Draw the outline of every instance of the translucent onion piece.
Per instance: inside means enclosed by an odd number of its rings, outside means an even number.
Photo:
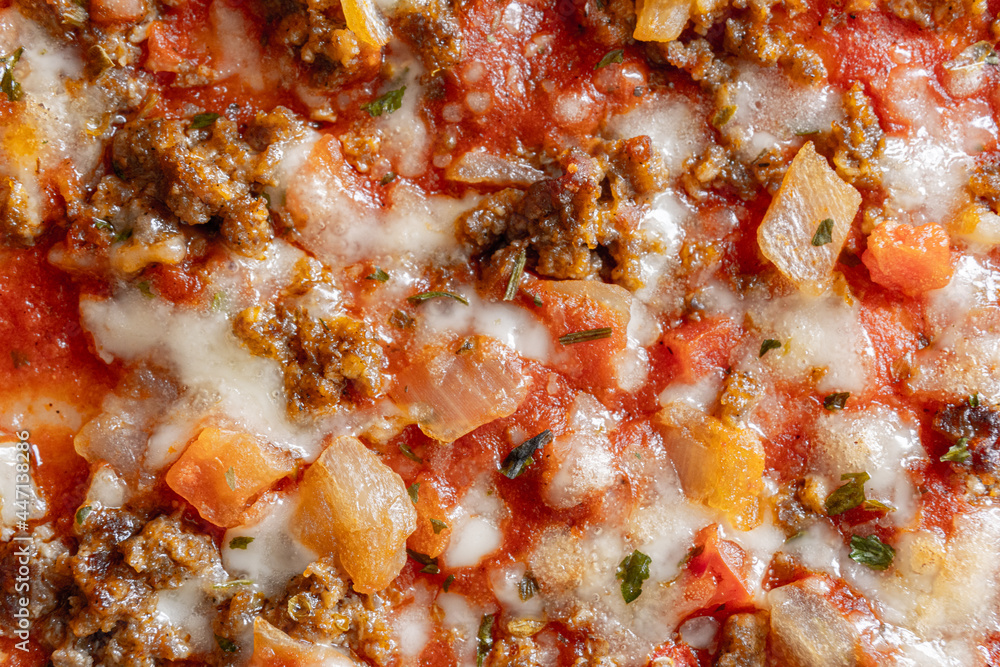
[[[474,336],[459,344],[454,343],[426,348],[420,356],[397,376],[397,382],[390,395],[394,402],[416,422],[424,433],[438,441],[451,442],[485,424],[514,413],[525,397],[527,389],[519,358],[508,348],[494,339],[484,336]]]
[[[825,291],[831,281],[833,268],[861,202],[861,197],[857,190],[840,179],[824,158],[816,153],[811,142],[807,142],[794,158],[777,193],[771,203],[758,230],[758,242],[761,252],[790,280],[800,289],[808,294],[817,295]],[[821,223],[828,219],[832,220],[831,241],[821,245],[813,245],[813,240]]]
[[[245,512],[254,498],[293,470],[293,461],[289,454],[246,433],[206,427],[186,449],[166,475],[167,485],[194,506],[203,518],[218,526],[231,527],[243,523]]]
[[[343,652],[332,647],[318,645],[295,639],[273,626],[261,617],[254,619],[253,652],[249,663],[250,667],[314,667],[320,665],[324,667],[355,667],[359,664]]]
[[[807,581],[775,588],[767,595],[771,606],[771,639],[789,667],[850,667],[857,665],[856,648],[858,637],[856,630],[826,598],[809,588]]]
[[[657,418],[667,429],[667,446],[687,496],[724,513],[733,526],[741,530],[749,530],[762,524],[760,500],[764,490],[765,453],[759,437],[753,430],[740,425],[729,425],[682,403],[670,403],[662,409]]]
[[[637,21],[633,36],[636,40],[666,42],[673,41],[680,35],[691,16],[710,12],[728,4],[728,0],[640,0],[637,4]]]
[[[295,527],[302,542],[320,554],[334,554],[345,572],[352,578],[354,589],[362,593],[371,593],[384,589],[399,573],[406,561],[405,542],[416,529],[416,512],[400,477],[356,438],[345,436],[334,439],[304,475],[295,520]]]
[[[545,175],[539,170],[522,160],[516,160],[496,155],[481,149],[466,152],[448,166],[445,173],[447,178],[454,181],[466,183],[487,183],[497,185],[530,185]]]
[[[373,0],[342,0],[342,7],[348,28],[357,35],[359,39],[373,47],[380,47],[388,43],[390,32],[381,15],[374,5]]]

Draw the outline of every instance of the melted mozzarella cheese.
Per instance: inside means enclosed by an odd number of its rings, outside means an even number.
[[[452,528],[450,543],[441,558],[448,568],[472,567],[478,565],[483,558],[501,547],[503,535],[499,525],[505,510],[500,500],[488,490],[484,481],[472,487],[449,514],[449,524]]]
[[[29,466],[18,447],[18,440],[0,441],[0,540],[9,540],[14,534],[14,528],[21,518],[39,519],[45,516],[47,509],[46,503],[39,493],[29,471]]]
[[[582,393],[577,396],[571,409],[567,433],[554,438],[549,451],[558,464],[558,468],[545,488],[545,502],[553,507],[563,509],[577,505],[586,499],[611,487],[617,476],[609,437],[617,425],[617,420],[591,395]]]

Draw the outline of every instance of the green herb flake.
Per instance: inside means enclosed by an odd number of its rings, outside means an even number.
[[[434,534],[440,534],[444,530],[448,528],[448,524],[443,521],[437,519],[431,518],[430,521]]]
[[[526,250],[522,249],[516,257],[513,269],[503,297],[503,301],[510,301],[514,299],[517,293],[522,276],[524,267],[526,262]]]
[[[379,182],[381,186],[386,186],[393,182],[397,178],[397,174],[391,170],[381,178]]]
[[[398,446],[403,455],[414,462],[422,464],[423,460],[418,456],[414,453],[411,447],[405,443],[400,443]]]
[[[213,295],[210,307],[212,311],[218,312],[225,306],[226,296],[224,292],[218,292]]]
[[[477,667],[481,667],[485,659],[492,650],[494,644],[493,635],[493,627],[495,619],[495,614],[483,615],[477,634]]]
[[[0,57],[0,63],[3,67],[3,73],[0,79],[0,89],[7,97],[9,102],[15,102],[21,99],[23,94],[20,84],[13,78],[13,70],[23,54],[23,47],[20,47],[8,56]]]
[[[246,579],[237,579],[221,583],[212,585],[212,589],[227,589],[242,586],[252,585],[254,580]]]
[[[229,549],[237,549],[246,550],[249,544],[250,544],[254,541],[254,537],[244,536],[238,536],[231,539],[229,543]]]
[[[414,304],[419,304],[431,299],[440,298],[449,298],[459,302],[465,305],[469,305],[468,299],[461,295],[443,291],[428,291],[407,297],[407,301]]]
[[[525,602],[531,599],[539,590],[537,582],[530,572],[526,572],[524,576],[518,583],[518,594],[520,599]]]
[[[599,328],[569,333],[558,338],[558,342],[563,345],[573,344],[609,338],[613,335],[613,329],[610,327]]]
[[[718,110],[711,120],[711,124],[716,128],[720,128],[727,124],[732,119],[735,114],[737,107],[733,105],[727,105]]]
[[[552,432],[546,429],[513,449],[505,458],[499,471],[506,477],[512,480],[519,476],[528,465],[536,451],[551,442],[553,437]]]
[[[829,516],[836,516],[861,505],[865,502],[864,483],[870,479],[870,475],[866,471],[857,473],[846,473],[841,476],[841,480],[846,480],[847,482],[831,493],[825,500],[825,507]]]
[[[230,466],[225,473],[225,480],[228,486],[231,490],[235,491],[236,485],[235,474],[234,467]]]
[[[95,228],[104,231],[113,231],[113,226],[109,222],[99,218],[93,218],[93,223]]]
[[[773,339],[766,339],[762,342],[759,353],[759,358],[761,358],[770,351],[776,349],[780,349],[782,345],[780,341]]]
[[[207,112],[198,114],[193,117],[189,128],[195,130],[207,128],[213,125],[220,116],[218,113]]]
[[[452,584],[455,580],[455,574],[449,574],[442,584],[442,588],[444,592],[448,592],[448,591]]]
[[[137,284],[137,287],[144,296],[148,298],[154,298],[155,296],[149,281],[142,281]]]
[[[425,554],[420,553],[407,548],[406,551],[410,558],[423,566],[419,571],[420,573],[439,574],[438,558],[433,558]]]
[[[397,309],[391,313],[388,319],[390,324],[396,328],[402,330],[410,328],[414,325],[415,320],[411,317],[402,311]]]
[[[26,353],[20,350],[12,349],[10,352],[10,356],[15,369],[30,365],[30,360]]]
[[[417,504],[418,500],[418,495],[420,483],[414,483],[407,488],[407,492],[413,504]]]
[[[849,556],[852,560],[876,570],[886,570],[890,565],[895,555],[895,549],[881,541],[876,535],[865,537],[854,535],[851,539],[851,551]]]
[[[838,393],[833,393],[825,397],[823,402],[823,406],[826,410],[833,411],[842,410],[845,406],[850,394],[849,392],[840,392]]]
[[[133,228],[128,228],[124,229],[117,233],[113,240],[113,243],[121,243],[128,240],[132,237],[133,233]]]
[[[976,408],[980,406],[980,398],[978,393],[974,393],[968,397],[968,403],[969,407]]]
[[[365,277],[366,280],[373,280],[378,282],[383,283],[389,280],[389,274],[379,267],[375,267],[375,271]]]
[[[595,71],[616,63],[618,64],[623,63],[624,49],[615,49],[610,51],[604,55],[594,68]]]
[[[649,578],[649,566],[652,558],[637,550],[623,559],[617,568],[616,577],[621,580],[621,592],[624,600],[628,605],[640,596],[643,582]]]
[[[226,653],[233,653],[237,651],[238,647],[236,643],[229,639],[220,635],[216,634],[215,638],[218,645],[221,650]]]
[[[968,450],[968,444],[969,438],[962,436],[956,443],[952,445],[946,453],[939,458],[941,462],[963,463],[970,458],[971,454]]]
[[[814,235],[811,240],[811,244],[817,247],[825,245],[832,242],[833,238],[832,235],[834,222],[832,218],[827,218],[820,222]]]
[[[79,508],[75,516],[75,520],[77,525],[82,525],[86,519],[93,510],[92,506],[86,505]]]
[[[367,111],[371,117],[376,117],[380,116],[384,113],[391,113],[399,109],[406,89],[406,85],[401,88],[389,91],[370,102],[361,105],[361,109]]]

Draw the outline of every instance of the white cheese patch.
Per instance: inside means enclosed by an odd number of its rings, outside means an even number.
[[[264,75],[266,69],[262,62],[262,55],[259,41],[252,38],[249,22],[242,12],[224,2],[215,2],[210,6],[209,19],[213,33],[213,65],[219,80],[234,76],[238,76],[243,84],[252,90],[259,91],[264,88]]]
[[[291,579],[300,574],[319,556],[295,538],[292,529],[294,511],[297,504],[297,496],[277,496],[270,503],[262,517],[255,523],[229,529],[223,538],[222,561],[224,567],[234,579],[248,579],[269,598],[280,596]],[[234,538],[248,538],[252,540],[243,548],[234,548],[230,546]]]
[[[522,600],[520,585],[525,579],[528,569],[526,564],[517,562],[494,570],[490,574],[490,583],[494,594],[505,610],[520,619],[544,620],[544,616],[542,596],[538,594],[533,595],[526,600]]]
[[[395,173],[407,178],[415,178],[421,176],[428,167],[431,144],[431,136],[422,115],[424,107],[424,87],[420,82],[425,70],[417,59],[405,56],[401,58],[393,58],[393,65],[405,74],[399,79],[385,86],[386,91],[406,86],[398,109],[390,113],[383,113],[375,120],[375,126],[382,134],[381,152],[391,161]]]
[[[582,392],[576,397],[570,412],[567,432],[555,438],[548,449],[559,468],[545,486],[545,502],[552,507],[564,509],[574,506],[612,486],[618,474],[615,464],[615,457],[611,450],[610,436],[617,426],[617,420],[591,395]]]
[[[456,593],[441,592],[436,596],[435,603],[443,612],[442,625],[453,632],[455,653],[458,665],[462,667],[471,667],[476,664],[477,642],[477,633],[484,613],[489,613],[493,610],[485,610],[471,607],[465,597]]]
[[[157,619],[164,625],[166,630],[189,645],[196,652],[212,650],[215,645],[212,629],[212,621],[215,611],[214,607],[205,592],[202,579],[188,579],[175,589],[161,589],[156,592],[156,609]]]
[[[699,154],[711,141],[711,132],[706,122],[707,105],[704,101],[689,98],[679,93],[647,94],[641,103],[626,113],[614,116],[606,124],[606,134],[612,139],[627,139],[638,136],[649,136],[655,148],[660,152],[671,175],[675,177],[679,175],[686,160]]]
[[[32,453],[24,451],[24,445],[18,450],[18,440],[8,440],[0,442],[0,539],[5,541],[11,538],[19,521],[25,517],[30,520],[43,518],[48,508],[31,477],[30,466],[22,455],[27,453],[30,459]]]
[[[401,608],[396,614],[393,620],[393,625],[398,641],[403,665],[417,665],[420,656],[431,636],[431,619],[430,606],[434,598],[435,592],[425,581],[418,581],[413,588],[413,600]]]
[[[936,140],[924,129],[919,129],[911,137],[887,137],[882,161],[883,183],[888,189],[887,211],[902,214],[904,220],[914,224],[924,224],[930,222],[944,223],[966,199],[964,190],[974,160],[962,151]]]
[[[499,525],[504,513],[504,506],[495,494],[489,493],[485,481],[481,481],[472,487],[449,514],[449,524],[452,528],[450,543],[441,558],[448,568],[472,567],[478,565],[481,559],[498,549],[502,545],[503,535]]]
[[[101,463],[94,469],[83,505],[94,507],[113,508],[119,508],[123,506],[131,494],[127,484],[114,470],[111,466],[105,463]]]

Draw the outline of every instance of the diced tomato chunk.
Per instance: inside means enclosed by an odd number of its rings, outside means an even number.
[[[293,470],[293,462],[290,455],[246,433],[206,427],[185,450],[165,476],[168,486],[194,506],[203,518],[218,526],[231,527],[241,524],[250,503],[263,491]]]
[[[750,601],[751,595],[746,579],[749,573],[750,561],[745,551],[737,543],[719,538],[718,524],[712,524],[699,532],[695,540],[696,546],[687,566],[688,578],[685,596],[690,601],[699,603],[702,608],[709,608],[724,603],[729,607],[737,607]]]
[[[902,224],[891,226],[884,224],[877,227],[868,237],[868,247],[861,258],[875,283],[914,296],[930,290],[942,288],[949,283],[953,270],[951,264],[949,235],[940,224],[930,223],[917,227]]]
[[[685,383],[696,382],[711,370],[725,367],[731,352],[738,339],[740,329],[733,320],[725,317],[704,319],[697,322],[690,322],[668,332],[661,339],[661,344],[666,346],[676,364],[675,380]]]
[[[658,648],[651,654],[647,663],[647,667],[662,667],[666,666],[675,667],[699,667],[699,663],[691,648],[685,644],[679,644],[669,643],[663,645]]]
[[[160,21],[155,21],[150,24],[147,34],[148,57],[145,64],[145,69],[154,72],[179,72],[185,59],[181,54],[169,28]]]

